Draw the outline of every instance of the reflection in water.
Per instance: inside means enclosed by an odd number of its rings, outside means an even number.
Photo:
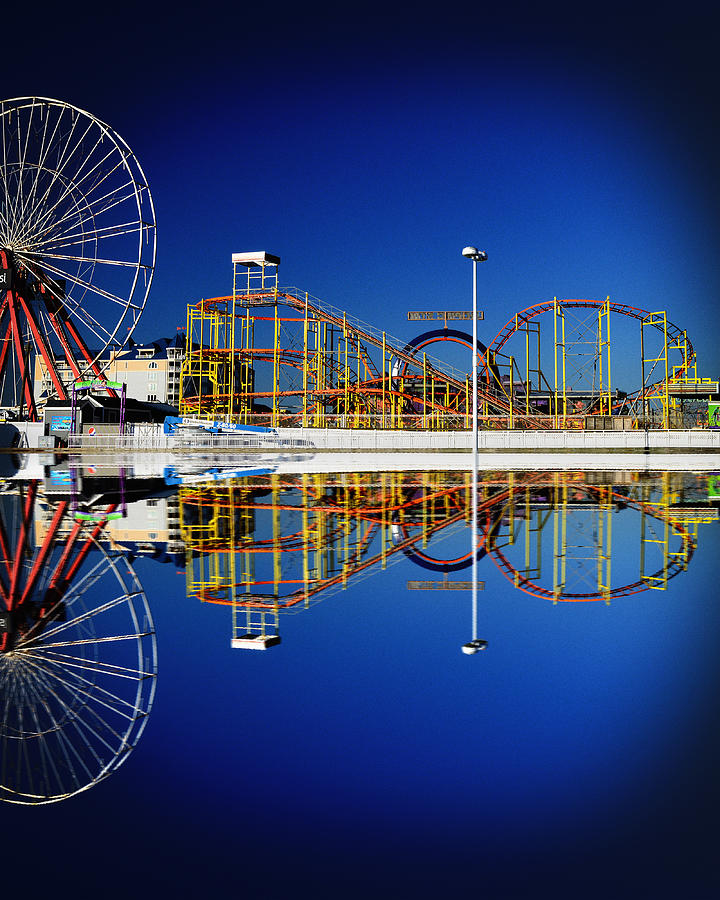
[[[205,602],[228,604],[233,610],[233,646],[266,648],[279,642],[279,613],[309,606],[314,601],[402,555],[424,570],[443,574],[445,582],[408,582],[408,587],[472,587],[472,583],[451,581],[449,576],[472,568],[472,551],[441,540],[470,523],[471,482],[466,472],[400,473],[282,476],[275,474],[226,483],[181,488],[182,537],[187,550],[187,593]],[[481,473],[478,494],[478,562],[496,565],[518,590],[552,601],[606,601],[649,589],[666,589],[669,579],[686,570],[696,545],[698,525],[716,520],[718,511],[708,498],[708,476],[681,472],[641,477],[632,473],[524,472],[486,472]],[[613,533],[617,533],[622,556],[616,577],[611,573]]]
[[[139,554],[184,565],[187,597],[231,608],[233,648],[265,649],[280,643],[281,615],[303,609],[356,581],[401,560],[413,567],[416,577],[407,581],[408,590],[470,590],[473,561],[467,538],[472,516],[472,478],[464,471],[299,474],[278,464],[218,467],[183,478],[166,468],[126,477],[126,470],[108,465],[82,468],[61,460],[45,468],[42,478],[8,480],[0,500],[0,674],[2,689],[0,797],[14,802],[39,803],[66,798],[95,784],[117,768],[137,744],[152,707],[156,672],[155,636],[147,601],[131,563]],[[717,519],[714,476],[692,473],[482,471],[477,496],[477,571],[497,568],[518,591],[550,602],[611,601],[646,590],[663,590],[690,565],[702,526]]]
[[[116,512],[116,503],[106,504],[96,519],[78,510],[73,516],[68,497],[52,502],[39,483],[34,481],[3,493],[0,520],[0,652],[0,683],[2,691],[0,798],[16,803],[35,804],[62,800],[88,788],[116,769],[133,749],[145,726],[155,691],[156,657],[155,637],[146,597],[127,559],[118,551],[109,550],[101,544],[109,518]]]

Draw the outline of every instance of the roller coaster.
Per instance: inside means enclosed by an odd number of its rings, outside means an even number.
[[[264,252],[233,254],[233,295],[208,299],[188,305],[186,358],[182,369],[181,414],[255,425],[452,430],[470,428],[472,409],[469,374],[428,353],[430,346],[456,344],[472,348],[472,337],[460,329],[444,327],[427,331],[407,341],[399,340],[295,288],[278,287],[279,257]],[[696,355],[686,332],[668,320],[667,313],[637,308],[608,299],[552,299],[519,311],[487,345],[478,341],[478,408],[481,428],[518,428],[684,427],[706,422],[707,401],[718,392],[718,381],[698,377]],[[640,385],[629,391],[613,390],[613,373],[634,354]],[[627,319],[637,322],[637,347],[628,351]],[[611,352],[611,321],[615,333],[616,353]]]

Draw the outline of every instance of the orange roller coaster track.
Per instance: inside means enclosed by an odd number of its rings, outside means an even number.
[[[183,373],[181,412],[185,415],[224,415],[233,421],[296,425],[321,425],[333,420],[357,427],[469,427],[469,376],[401,341],[293,289],[277,289],[206,299],[188,308],[188,351]],[[505,416],[511,411],[511,404],[494,385],[480,383],[479,400],[498,415]],[[269,369],[265,389],[255,385],[256,368],[264,364]],[[257,342],[263,327],[274,332]],[[272,308],[274,315],[257,315],[258,310]],[[272,402],[272,409],[261,410],[262,401]],[[280,314],[279,306],[289,307],[290,315]],[[294,411],[283,410],[284,404],[294,403]]]
[[[427,345],[440,340],[470,345],[470,336],[451,329],[429,332],[406,343],[295,288],[265,287],[209,298],[188,306],[187,349],[181,377],[180,414],[254,425],[374,428],[469,429],[471,422],[470,376],[426,353]],[[623,413],[638,417],[651,398],[663,402],[666,425],[670,386],[686,381],[695,365],[695,353],[686,332],[667,320],[665,312],[654,312],[610,300],[554,298],[528,307],[511,318],[487,347],[479,345],[478,405],[483,427],[520,427],[531,428],[586,427],[585,415]],[[642,363],[642,384],[638,390],[611,395],[610,314],[634,319],[640,323],[640,356]],[[577,350],[565,336],[565,316],[573,310],[589,310],[588,334],[594,329],[595,368],[600,379],[584,392],[565,382],[565,364]],[[554,377],[547,377],[540,363],[540,319],[548,314],[554,317]],[[522,332],[528,345],[531,332],[537,335],[537,362],[533,369],[528,349],[524,376],[515,357],[507,355],[512,337]],[[662,336],[660,355],[646,359],[644,337],[646,327]],[[677,364],[670,366],[669,351],[678,352]]]
[[[565,391],[564,373],[567,348],[564,331],[565,324],[563,319],[558,335],[558,317],[563,318],[566,310],[591,310],[597,312],[597,349],[595,363],[599,362],[602,377],[603,348],[607,354],[606,371],[608,401],[600,410],[610,414],[624,408],[639,412],[640,403],[651,397],[664,397],[667,406],[669,387],[683,381],[695,367],[695,352],[686,332],[668,320],[665,313],[646,310],[614,301],[608,297],[605,301],[590,299],[554,299],[530,306],[518,313],[505,324],[488,347],[488,358],[497,364],[500,357],[508,358],[506,352],[511,338],[522,332],[529,338],[530,325],[543,315],[550,314],[555,317],[555,362],[559,353],[562,359],[563,387],[559,388],[557,370],[554,379],[555,401],[558,405],[558,394]],[[609,317],[611,313],[637,320],[641,325],[640,353],[644,382],[638,390],[627,394],[621,403],[610,399],[610,354]],[[662,350],[657,358],[646,360],[644,349],[644,327],[653,328],[662,338]],[[665,363],[664,377],[653,381],[649,381],[657,364]],[[680,353],[680,362],[670,370],[668,356],[671,350]],[[645,373],[645,364],[654,363],[647,380]],[[488,370],[485,377],[489,383],[491,375]],[[603,315],[606,332],[603,340]],[[598,393],[602,394],[604,386],[600,385]]]

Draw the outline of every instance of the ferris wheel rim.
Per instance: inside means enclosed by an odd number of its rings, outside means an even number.
[[[106,551],[98,541],[90,539],[100,554],[67,596],[71,603],[80,602],[80,614],[69,621],[58,620],[42,633],[21,644],[18,651],[0,657],[0,676],[7,689],[9,677],[17,676],[5,693],[5,710],[0,725],[0,739],[3,749],[0,800],[19,805],[41,805],[66,799],[93,787],[122,765],[142,735],[155,699],[157,668],[157,640],[147,597],[130,563],[121,553]],[[124,616],[127,612],[134,634],[108,636],[95,627],[94,617],[103,615],[112,606],[118,607]],[[83,601],[84,592],[92,589],[104,575],[113,575],[120,594],[96,607]],[[136,659],[137,670],[118,666],[97,655],[97,647],[107,647],[122,640],[130,641],[129,660]],[[33,752],[41,760],[45,774],[33,786],[29,760]],[[13,750],[26,760],[17,763],[17,785],[7,784]],[[12,726],[8,726],[11,697],[34,711],[26,714],[30,727],[25,727],[25,707],[13,711]],[[41,728],[38,709],[44,703],[43,713],[52,727]],[[43,793],[39,789],[54,780],[58,788],[72,787]],[[69,641],[57,641],[67,630],[82,637]],[[63,777],[71,781],[69,774],[60,775],[64,765],[76,783],[63,785]],[[53,752],[67,758],[55,767]],[[123,688],[107,688],[123,679]],[[125,727],[117,728],[117,720],[126,721]],[[79,626],[85,620],[85,638]],[[63,714],[59,721],[54,716],[58,710]],[[98,770],[89,770],[95,759]],[[81,784],[79,779],[84,773],[88,778]],[[26,749],[27,742],[35,742],[30,750]],[[17,720],[22,728],[12,727]]]
[[[150,293],[157,256],[157,233],[154,203],[144,169],[124,138],[103,120],[87,110],[66,101],[47,97],[25,96],[0,100],[0,191],[0,249],[13,256],[13,265],[30,275],[69,322],[69,330],[76,328],[94,344],[91,353],[76,354],[74,377],[83,376],[92,369],[96,374],[108,366],[107,349],[124,345],[136,329]],[[58,315],[41,308],[32,335],[35,346],[57,344]],[[55,388],[47,396],[59,394]]]

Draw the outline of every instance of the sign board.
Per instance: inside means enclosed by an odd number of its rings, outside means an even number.
[[[472,582],[468,581],[407,581],[407,590],[472,590]],[[478,581],[478,590],[484,590],[485,585],[484,581]]]
[[[720,404],[714,403],[708,403],[708,425],[716,427],[720,427]]]
[[[452,320],[472,320],[473,316],[471,311],[409,311],[407,315],[409,321],[442,320],[446,322]],[[484,319],[484,311],[477,311],[477,317],[478,321]]]
[[[12,287],[12,270],[8,268],[0,268],[0,291],[10,290]]]
[[[69,431],[71,426],[71,416],[68,414],[52,414],[50,422],[50,430],[53,431],[64,430]]]
[[[94,389],[122,389],[122,383],[114,381],[91,380],[89,381],[81,381],[75,382],[74,388],[79,389],[87,388]]]

